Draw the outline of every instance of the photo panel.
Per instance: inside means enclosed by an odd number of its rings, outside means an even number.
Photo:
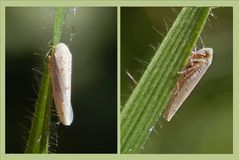
[[[214,7],[207,13],[207,7],[121,7],[121,153],[162,154],[232,154],[233,152],[233,7]],[[188,53],[188,58],[184,53],[187,48],[194,40],[192,37],[198,33],[200,32],[199,36],[196,40],[196,43]],[[204,19],[206,20],[201,32],[198,26],[194,27]],[[180,62],[183,67],[179,67]]]
[[[6,137],[6,153],[93,153],[109,153],[113,154],[117,153],[117,7],[65,7],[61,8],[53,7],[6,7],[6,22],[5,26],[6,30],[6,108],[6,129],[5,133]],[[40,88],[43,84],[45,88]],[[47,109],[43,110],[46,105]]]

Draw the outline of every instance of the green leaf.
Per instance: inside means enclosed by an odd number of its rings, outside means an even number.
[[[121,153],[139,153],[151,132],[168,103],[172,94],[173,89],[177,82],[179,76],[178,71],[181,71],[185,65],[195,45],[210,12],[211,8],[209,7],[184,7],[176,19],[173,25],[167,34],[158,50],[156,52],[154,56],[132,94],[126,103],[121,113]]]
[[[49,75],[48,63],[46,63],[44,67],[44,73],[42,78],[37,100],[35,106],[35,111],[33,115],[32,123],[25,151],[27,153],[48,153],[49,142],[49,131],[51,120],[51,103],[52,99],[50,73]],[[57,8],[56,11],[55,22],[53,36],[53,46],[54,46],[60,42],[61,32],[63,17],[64,9],[62,8]]]

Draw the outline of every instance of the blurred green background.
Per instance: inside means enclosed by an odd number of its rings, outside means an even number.
[[[233,27],[233,9],[229,7],[213,9],[212,13],[209,17],[208,21],[203,30],[201,37],[205,47],[213,48],[214,52],[214,56],[212,64],[204,76],[181,107],[172,120],[168,124],[162,117],[152,132],[141,153],[209,153],[213,154],[222,153],[224,154],[233,152],[233,35],[232,31]],[[121,10],[121,106],[125,104],[135,86],[132,80],[126,75],[126,70],[132,75],[137,82],[150,61],[165,35],[182,8],[162,7],[123,7]],[[199,39],[196,47],[200,49],[204,46]]]
[[[59,137],[57,142],[58,146],[54,147],[56,143],[53,136],[53,141],[51,141],[51,151],[56,150],[57,153],[117,153],[117,11],[115,7],[84,7],[82,8],[67,8],[63,28],[61,42],[67,44],[72,54],[72,105],[74,113],[74,119],[72,124],[68,127],[60,125],[57,132]],[[7,7],[6,10],[6,107],[6,153],[22,153],[25,149],[27,134],[31,124],[30,118],[34,108],[34,102],[37,96],[41,75],[31,69],[43,71],[43,63],[46,62],[45,55],[49,51],[52,38],[55,8],[27,7]]]

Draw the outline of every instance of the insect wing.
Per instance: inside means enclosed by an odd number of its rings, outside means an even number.
[[[182,104],[186,99],[200,80],[207,70],[211,63],[212,59],[212,53],[213,53],[212,49],[208,48],[204,48],[206,49],[202,49],[195,53],[194,54],[195,57],[199,56],[200,57],[200,54],[204,54],[204,52],[209,55],[204,55],[207,57],[203,58],[205,59],[199,58],[192,59],[197,63],[194,64],[190,67],[186,69],[185,73],[183,73],[180,77],[178,81],[178,85],[174,88],[174,92],[169,103],[169,105],[166,110],[164,114],[165,119],[168,121],[170,121]],[[187,62],[190,63],[192,62]]]
[[[55,53],[53,55],[50,59],[50,65],[52,84],[54,101],[55,103],[57,112],[61,123],[65,125],[69,125],[72,123],[73,119],[73,112],[71,104],[71,73],[72,57],[70,52],[68,48],[65,44],[61,43],[57,45],[55,49]]]

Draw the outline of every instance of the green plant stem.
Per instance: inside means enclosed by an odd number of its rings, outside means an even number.
[[[210,11],[210,7],[184,7],[180,13],[156,53],[130,97],[123,108],[121,115],[121,153],[139,153],[158,120],[158,119],[169,102],[173,89],[177,82],[179,76],[178,71],[181,71],[185,65],[198,38],[206,21]]]
[[[49,132],[51,116],[51,103],[52,99],[51,88],[51,83],[48,65],[48,63],[46,63],[44,67],[44,73],[42,78],[37,100],[35,106],[35,112],[32,121],[32,125],[30,130],[26,148],[25,151],[27,153],[48,153],[49,139]],[[64,12],[63,8],[57,8],[56,11],[55,22],[53,36],[53,46],[54,46],[60,42],[61,32],[63,17],[63,12]]]

